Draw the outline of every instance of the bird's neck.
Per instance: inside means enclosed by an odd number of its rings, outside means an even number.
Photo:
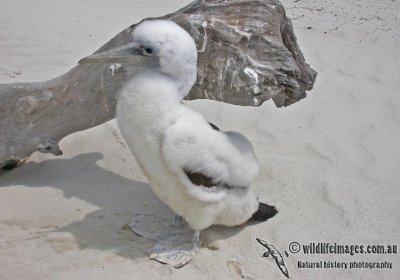
[[[167,75],[157,72],[148,72],[140,73],[127,82],[122,88],[118,102],[117,114],[131,119],[132,122],[147,122],[151,120],[166,118],[174,112],[177,107],[181,106],[181,102],[184,94],[186,95],[191,88],[184,83]]]
[[[178,84],[179,96],[181,100],[185,98],[189,93],[191,89],[195,83],[197,78],[197,65],[196,61],[192,62],[189,62],[186,64],[179,65],[179,67],[175,67],[162,65],[160,70],[160,74],[165,76],[174,81],[177,86]]]

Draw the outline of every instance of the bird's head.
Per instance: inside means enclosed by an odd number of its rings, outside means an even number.
[[[139,24],[133,32],[132,41],[125,45],[103,52],[93,54],[80,60],[79,64],[90,63],[112,63],[131,64],[135,67],[141,70],[145,70],[158,71],[175,79],[185,81],[190,89],[196,81],[197,71],[197,51],[195,43],[192,37],[182,28],[172,21],[164,20],[148,20]]]

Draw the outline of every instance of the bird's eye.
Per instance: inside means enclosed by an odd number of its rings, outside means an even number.
[[[150,48],[144,48],[143,50],[143,54],[149,56],[153,54],[153,50]]]

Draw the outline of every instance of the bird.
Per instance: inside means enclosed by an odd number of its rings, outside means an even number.
[[[258,238],[256,238],[257,242],[263,246],[268,249],[268,251],[264,253],[262,257],[266,257],[267,258],[271,256],[273,257],[278,267],[284,275],[288,278],[290,278],[288,270],[284,262],[284,260],[281,253],[271,244],[267,243],[265,240]],[[285,251],[286,256],[288,256],[288,253]]]
[[[275,207],[259,201],[257,196],[249,186],[259,173],[259,165],[250,141],[240,133],[232,131],[223,131],[213,124],[208,122],[204,116],[186,106],[182,101],[197,81],[197,50],[195,42],[188,32],[172,21],[166,20],[145,20],[136,27],[128,44],[83,58],[79,63],[119,63],[132,64],[138,71],[120,89],[117,105],[117,122],[122,135],[146,177],[154,193],[179,216],[183,218],[194,231],[193,244],[199,248],[201,244],[200,232],[213,225],[221,225],[231,227],[243,224],[252,219],[266,220],[278,213]]]

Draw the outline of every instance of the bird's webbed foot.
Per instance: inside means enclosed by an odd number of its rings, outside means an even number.
[[[162,263],[169,264],[175,267],[175,268],[179,268],[190,262],[194,257],[196,253],[196,250],[192,243],[181,243],[185,241],[179,236],[175,236],[177,237],[157,242],[153,249],[151,256],[150,254],[150,259],[156,260]]]
[[[140,214],[136,214],[133,218],[130,224],[131,229],[136,233],[146,238],[157,241],[150,256],[150,259],[158,261],[162,263],[169,264],[177,268],[181,267],[190,262],[195,256],[198,242],[194,242],[194,237],[197,234],[178,216],[173,218],[173,216],[165,217],[156,215]]]

